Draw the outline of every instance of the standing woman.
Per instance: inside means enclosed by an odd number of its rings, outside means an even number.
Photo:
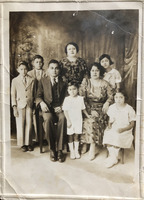
[[[65,47],[65,49],[66,57],[61,60],[60,63],[62,70],[62,76],[64,81],[68,82],[73,81],[73,80],[79,82],[77,83],[81,83],[81,82],[86,75],[87,73],[87,67],[86,63],[82,58],[78,57],[77,56],[78,51],[79,53],[79,48],[77,44],[73,42],[69,42]]]
[[[83,134],[81,138],[81,142],[83,143],[82,153],[85,153],[87,145],[85,144],[90,144],[89,156],[89,160],[93,160],[95,157],[95,145],[101,146],[102,144],[104,130],[105,130],[108,120],[106,113],[110,104],[112,103],[113,99],[112,89],[107,81],[103,80],[102,78],[104,71],[100,65],[99,63],[95,62],[90,67],[90,78],[88,79],[83,79],[80,89],[80,95],[85,97],[85,102],[88,114],[92,116],[90,119],[85,118],[83,128]]]

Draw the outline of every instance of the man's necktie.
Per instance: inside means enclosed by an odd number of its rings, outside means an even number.
[[[56,79],[57,78],[53,78],[53,86],[57,84]]]
[[[27,81],[25,76],[23,79],[23,82],[26,87],[27,85]]]

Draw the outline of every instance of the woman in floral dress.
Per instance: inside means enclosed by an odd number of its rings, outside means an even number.
[[[90,144],[89,157],[90,160],[93,160],[95,157],[95,145],[101,146],[102,145],[103,135],[105,129],[107,125],[108,120],[108,116],[106,114],[107,111],[109,106],[113,101],[113,96],[112,89],[108,82],[104,80],[101,78],[103,75],[104,71],[100,65],[100,64],[95,62],[91,65],[90,70],[90,79],[88,79],[84,78],[81,84],[80,91],[80,95],[85,97],[85,100],[87,111],[91,116],[90,120],[89,118],[84,120],[83,129],[83,134],[81,138],[81,142],[84,144]]]
[[[78,57],[77,58],[77,54],[79,50],[79,48],[77,44],[73,42],[71,42],[67,44],[65,48],[65,52],[67,57],[63,58],[60,62],[60,63],[62,70],[62,74],[63,80],[68,82],[73,81],[73,80],[79,82],[77,83],[81,83],[81,82],[87,73],[87,67],[86,63],[82,58]]]

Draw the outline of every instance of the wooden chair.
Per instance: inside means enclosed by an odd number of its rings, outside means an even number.
[[[135,151],[135,140],[136,126],[136,122],[132,131],[134,139],[133,137],[133,147]],[[120,149],[121,155],[121,163],[124,164],[124,150],[125,152],[124,148],[122,148]]]

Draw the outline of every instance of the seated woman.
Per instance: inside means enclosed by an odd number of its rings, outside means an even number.
[[[83,79],[80,89],[80,95],[85,97],[85,100],[87,111],[91,116],[92,114],[92,118],[84,120],[83,129],[83,133],[81,139],[82,144],[90,144],[89,157],[90,160],[93,160],[95,157],[95,146],[96,144],[101,146],[102,145],[103,135],[105,129],[107,125],[108,118],[106,114],[107,111],[109,106],[113,101],[113,98],[112,89],[107,81],[106,81],[101,78],[103,75],[104,71],[100,65],[100,64],[95,62],[91,65],[90,70],[90,79]],[[81,154],[86,152],[86,146],[88,145],[83,145],[84,149],[83,147]]]
[[[134,122],[136,119],[135,111],[134,110],[131,106],[126,103],[125,102],[126,96],[124,91],[120,90],[119,91],[115,93],[114,97],[115,103],[110,106],[107,113],[109,117],[109,123],[107,128],[104,133],[103,144],[106,144],[108,150],[109,156],[106,160],[105,164],[108,168],[118,163],[118,155],[120,148],[130,148],[132,144],[133,139],[132,130],[134,126]]]
[[[81,83],[81,82],[86,74],[87,74],[87,67],[86,63],[82,58],[78,57],[77,58],[77,54],[79,50],[79,48],[77,44],[73,42],[71,42],[67,44],[65,48],[66,58],[63,58],[60,62],[60,63],[62,70],[62,76],[64,81],[68,82],[73,81],[73,80],[79,82],[77,83]]]

